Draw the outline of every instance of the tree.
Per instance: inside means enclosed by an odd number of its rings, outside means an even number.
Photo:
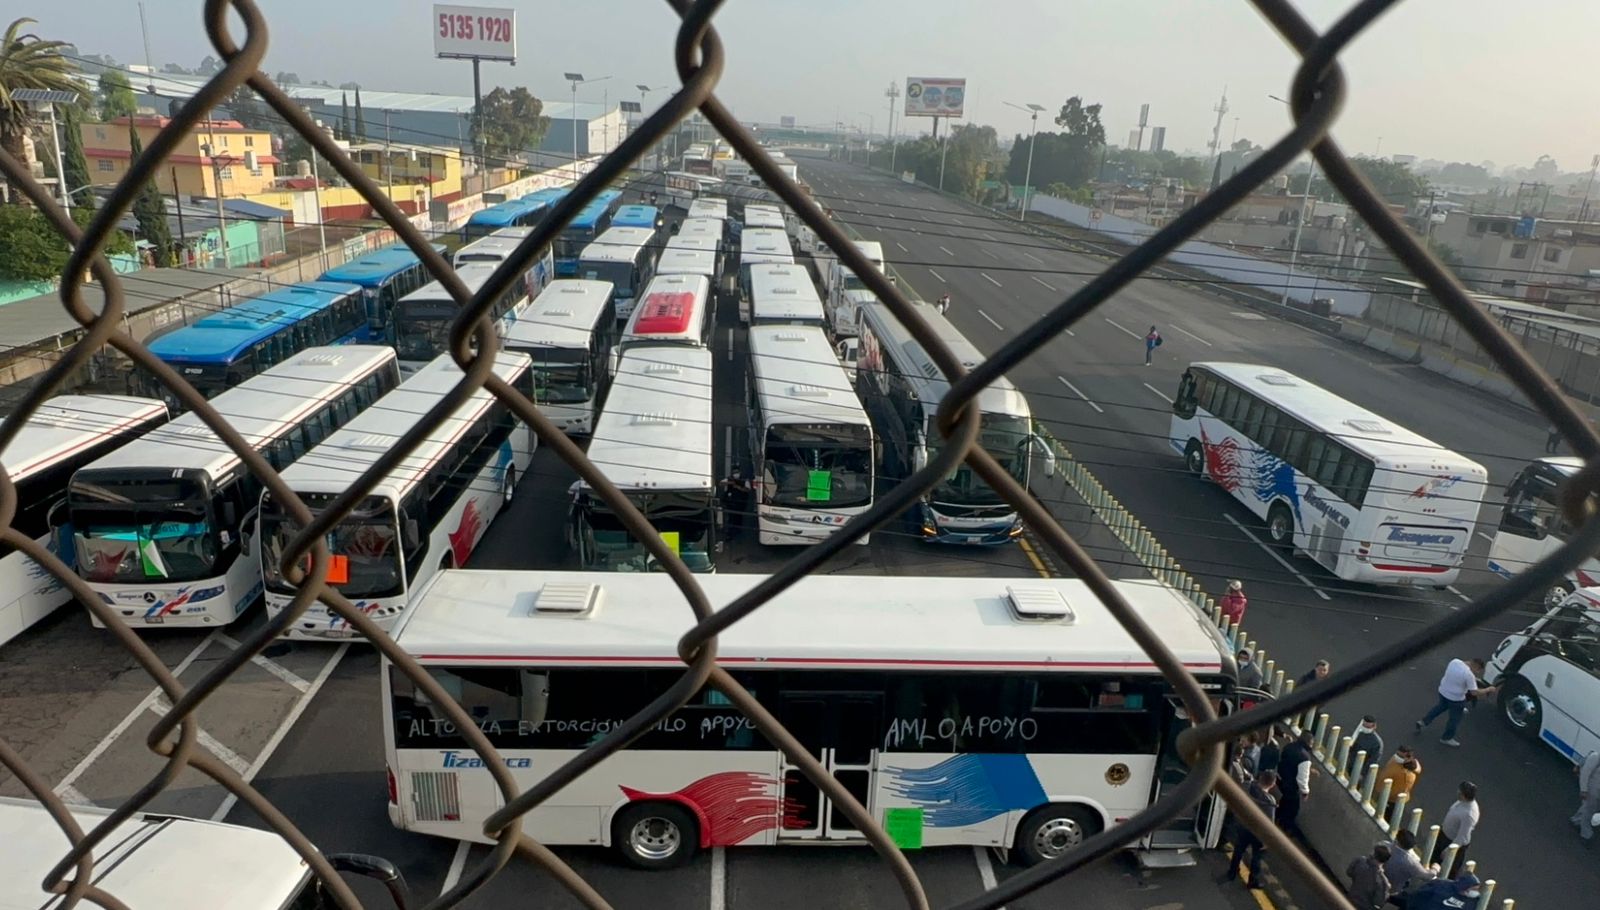
[[[200,62],[196,72],[200,75],[208,77],[215,74],[221,67],[220,63],[214,56],[208,55]]]
[[[1420,198],[1425,200],[1429,191],[1429,182],[1425,177],[1412,171],[1408,166],[1388,159],[1365,156],[1357,156],[1351,161],[1385,201],[1394,204],[1410,205]],[[1330,199],[1342,198],[1340,192],[1328,182],[1320,170],[1313,181],[1311,194],[1317,198]],[[1291,181],[1291,192],[1299,192],[1304,181]]]
[[[136,99],[130,83],[126,75],[119,70],[107,69],[101,73],[98,79],[99,107],[100,120],[110,123],[119,117],[135,115],[137,106]]]
[[[288,71],[283,71],[275,74],[273,81],[281,86],[284,85],[298,85],[302,84],[301,79],[297,73]]]
[[[1063,105],[1055,121],[1056,125],[1064,127],[1068,135],[1086,140],[1089,146],[1100,146],[1105,144],[1105,132],[1100,120],[1102,105],[1095,103],[1084,107],[1080,96],[1071,96]]]
[[[0,279],[27,281],[54,281],[62,277],[71,249],[49,220],[38,210],[24,206],[0,206]],[[106,245],[106,253],[126,253],[134,249],[131,239],[121,231],[113,231]],[[71,212],[74,222],[81,227],[86,227],[93,214],[88,208],[76,207]]]
[[[337,137],[347,141],[351,141],[352,137],[349,103],[347,94],[342,93],[341,98],[341,110],[339,126]]]
[[[25,161],[24,140],[34,121],[34,110],[28,103],[15,100],[11,92],[20,89],[40,89],[79,92],[79,87],[73,76],[76,67],[60,52],[63,42],[42,40],[35,35],[20,33],[23,27],[34,22],[32,18],[18,18],[9,25],[0,41],[0,147],[18,161]]]
[[[359,86],[354,91],[354,112],[355,116],[354,127],[357,140],[361,142],[366,142],[368,138],[367,128],[362,107]]]
[[[1030,149],[1032,153],[1032,172],[1034,185],[1064,184],[1073,187],[1084,185],[1096,175],[1098,149],[1105,144],[1104,128],[1100,120],[1102,106],[1098,104],[1084,105],[1080,96],[1072,96],[1063,104],[1054,122],[1065,129],[1060,133],[1037,133],[1031,138],[1018,137],[1013,144],[1006,168],[1007,179],[1014,184],[1020,184],[1026,179]]]
[[[280,124],[279,117],[246,85],[240,85],[224,104],[233,118],[249,129],[271,132]]]
[[[990,162],[999,156],[997,134],[993,127],[973,124],[955,125],[947,137],[948,149],[943,155],[945,175],[944,185],[947,190],[976,200],[980,185],[988,175]],[[935,171],[933,183],[938,184],[938,162],[934,162]]]
[[[173,63],[167,63],[162,67],[161,72],[176,75],[190,75],[190,71],[180,65]]]
[[[509,90],[498,86],[482,98],[481,114],[473,128],[473,140],[475,144],[481,143],[486,155],[503,160],[537,149],[549,126],[549,118],[542,115],[543,103],[522,86]]]
[[[1235,140],[1230,147],[1230,150],[1237,153],[1246,153],[1259,151],[1260,147],[1247,138]]]
[[[66,192],[73,193],[92,183],[83,147],[81,126],[83,120],[82,107],[76,104],[61,105],[61,132]],[[92,210],[95,203],[93,194],[85,192],[71,197],[73,203]]]
[[[151,245],[151,251],[156,267],[165,267],[171,264],[173,244],[167,219],[164,199],[153,181],[146,181],[135,198],[131,211],[137,220],[142,238]],[[129,136],[131,157],[129,163],[136,162],[142,153],[142,144],[134,125],[129,125]]]

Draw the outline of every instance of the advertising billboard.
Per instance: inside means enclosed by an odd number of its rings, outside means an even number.
[[[966,79],[962,78],[928,78],[908,77],[906,84],[904,114],[908,116],[963,117]]]
[[[441,58],[475,58],[515,63],[516,55],[515,32],[515,10],[511,9],[435,4],[433,8],[434,53]]]

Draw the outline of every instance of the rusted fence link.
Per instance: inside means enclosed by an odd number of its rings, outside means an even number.
[[[1245,168],[967,372],[905,297],[777,166],[712,93],[724,70],[724,47],[711,22],[724,0],[667,0],[682,19],[672,51],[683,85],[564,198],[472,296],[446,262],[379,188],[258,68],[268,46],[268,24],[254,0],[205,0],[204,25],[224,64],[144,151],[86,229],[80,231],[18,163],[0,150],[0,168],[74,246],[60,289],[63,307],[86,331],[0,425],[0,452],[69,375],[108,345],[156,377],[215,432],[303,528],[283,556],[283,572],[300,589],[290,605],[190,687],[181,684],[142,640],[61,561],[12,527],[18,508],[16,487],[0,467],[0,542],[24,551],[62,581],[134,657],[173,705],[148,736],[147,747],[165,759],[161,769],[95,829],[83,832],[47,782],[0,739],[0,761],[48,810],[73,844],[44,884],[68,900],[120,909],[116,897],[92,887],[94,850],[110,830],[144,807],[187,767],[208,775],[245,803],[301,854],[341,906],[360,907],[351,890],[291,822],[228,766],[197,747],[197,709],[317,599],[331,607],[442,709],[491,772],[506,803],[484,823],[495,848],[428,907],[456,907],[519,854],[543,866],[585,907],[610,906],[577,872],[521,831],[521,817],[677,709],[707,684],[721,692],[862,830],[898,880],[908,907],[926,908],[928,898],[905,856],[859,802],[717,662],[717,636],[872,530],[892,520],[963,460],[1020,512],[1027,524],[1104,603],[1156,664],[1195,723],[1179,740],[1191,770],[1183,782],[1125,823],[1092,836],[1067,857],[1029,869],[959,907],[994,908],[1111,854],[1218,789],[1234,812],[1332,907],[1348,907],[1341,890],[1263,816],[1222,770],[1226,742],[1246,731],[1289,719],[1464,631],[1547,586],[1600,546],[1600,526],[1587,506],[1600,470],[1589,464],[1564,491],[1564,509],[1579,531],[1564,548],[1467,607],[1324,680],[1252,710],[1218,719],[1198,683],[1137,615],[1087,553],[992,457],[976,446],[978,392],[1112,296],[1307,150],[1380,238],[1585,458],[1600,452],[1600,439],[1545,375],[1403,228],[1327,135],[1346,95],[1338,54],[1397,0],[1363,0],[1320,36],[1286,0],[1252,0],[1254,6],[1303,58],[1291,86],[1295,128]],[[715,610],[688,569],[639,512],[531,402],[490,371],[497,347],[488,307],[543,251],[576,213],[694,110],[699,110],[765,182],[907,327],[953,384],[938,414],[945,443],[933,461],[878,498],[873,506],[730,604]],[[189,384],[118,328],[125,301],[121,281],[101,254],[111,230],[187,132],[236,89],[246,84],[319,152],[418,256],[462,307],[450,333],[450,352],[466,373],[459,384],[326,509],[314,516],[270,466]],[[683,594],[687,610],[679,651],[685,672],[646,707],[523,793],[485,736],[435,680],[325,580],[331,562],[324,535],[451,413],[481,387],[506,404],[588,484],[659,563]],[[87,269],[105,288],[102,312],[89,311],[80,294]],[[229,31],[230,12],[245,24],[242,44]]]

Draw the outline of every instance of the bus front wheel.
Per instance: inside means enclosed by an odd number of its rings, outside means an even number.
[[[1546,592],[1544,596],[1544,605],[1547,609],[1559,606],[1574,591],[1570,583],[1564,581],[1553,584]]]
[[[1507,682],[1497,698],[1503,720],[1516,732],[1527,737],[1537,739],[1542,732],[1542,706],[1538,695],[1533,686],[1524,678],[1517,676]]]
[[[1205,470],[1204,452],[1198,440],[1190,440],[1186,448],[1184,457],[1186,466],[1195,477],[1203,477]]]
[[[696,819],[685,807],[669,802],[635,802],[619,811],[613,823],[613,843],[628,863],[638,868],[652,870],[675,868],[687,863],[696,851],[699,841],[699,834]]]
[[[1267,518],[1267,529],[1270,540],[1277,547],[1286,549],[1292,546],[1294,531],[1293,517],[1287,506],[1279,502],[1270,509]]]
[[[1015,848],[1023,865],[1030,866],[1059,858],[1102,829],[1101,821],[1095,814],[1083,806],[1060,804],[1051,804],[1035,810],[1026,816],[1017,831]]]

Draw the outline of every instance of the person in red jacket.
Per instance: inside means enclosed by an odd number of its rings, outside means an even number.
[[[1242,590],[1242,582],[1238,580],[1233,580],[1229,582],[1227,591],[1219,601],[1219,607],[1224,617],[1237,624],[1242,624],[1248,601]]]

